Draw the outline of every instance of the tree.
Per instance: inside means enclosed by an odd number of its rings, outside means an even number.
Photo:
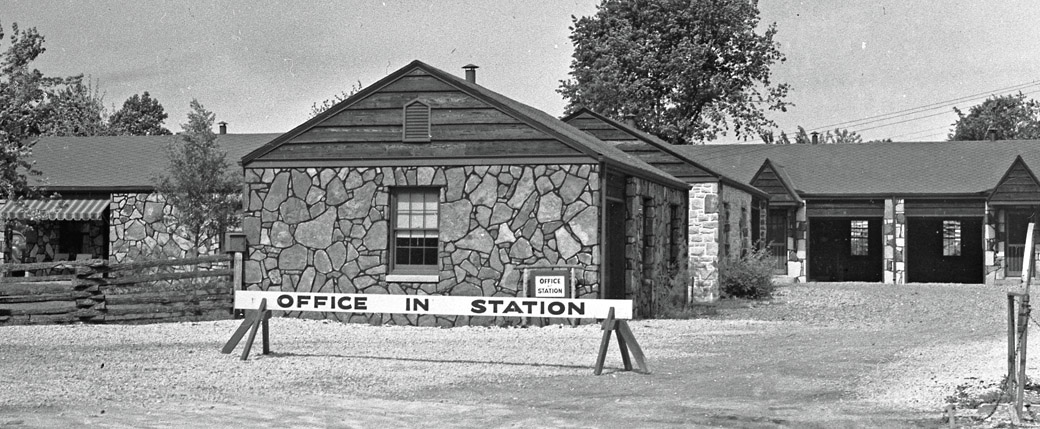
[[[991,128],[997,131],[996,138],[1006,140],[1029,139],[1040,139],[1040,102],[1027,98],[1021,92],[1015,95],[992,96],[980,104],[969,108],[968,114],[964,114],[960,109],[954,108],[958,117],[948,138],[952,141],[965,140],[984,140],[988,138],[987,131]]]
[[[13,24],[9,47],[0,54],[0,200],[12,200],[35,192],[27,177],[40,174],[29,160],[34,142],[31,137],[40,133],[40,125],[38,107],[45,99],[45,89],[52,86],[62,83],[61,79],[44,77],[40,71],[30,67],[30,63],[46,50],[43,47],[44,38],[33,28],[20,31],[17,24]],[[0,26],[0,41],[5,34]]]
[[[113,113],[109,121],[109,126],[116,135],[171,135],[170,131],[162,126],[168,115],[157,99],[153,99],[147,91],[140,95],[136,94],[127,99],[123,104],[121,108]]]
[[[354,86],[352,84],[350,91],[343,91],[329,99],[324,100],[321,104],[317,103],[313,103],[311,107],[311,117],[315,116],[327,110],[336,104],[345,100],[362,89],[362,85],[359,79]]]
[[[567,113],[583,106],[613,117],[634,117],[638,126],[672,143],[685,144],[713,140],[731,129],[738,138],[756,136],[776,124],[765,116],[765,110],[785,110],[790,103],[783,101],[789,88],[787,84],[771,84],[770,66],[786,60],[773,38],[776,33],[775,24],[768,26],[763,34],[756,33],[760,18],[756,0],[603,0],[594,16],[573,19],[571,39],[575,47],[569,77],[558,90],[568,102]]]
[[[197,255],[204,242],[218,237],[228,229],[237,225],[241,203],[240,194],[240,177],[231,169],[225,153],[218,146],[212,127],[216,116],[207,110],[196,100],[192,100],[187,123],[182,125],[183,133],[172,140],[167,147],[168,166],[166,174],[155,179],[157,193],[161,193],[174,208],[177,222],[194,245],[194,250]]]
[[[862,138],[857,132],[844,129],[836,128],[833,132],[827,131],[821,134],[817,132],[808,133],[804,127],[798,125],[798,130],[794,135],[793,142],[784,131],[777,138],[773,131],[765,131],[760,136],[763,142],[767,144],[839,144],[862,143]],[[816,137],[816,143],[813,143],[813,138],[809,135],[813,133]]]
[[[109,135],[109,129],[105,120],[106,112],[104,107],[103,98],[98,89],[89,82],[84,84],[81,76],[74,76],[67,79],[66,83],[45,91],[45,99],[39,106],[40,135],[57,136],[86,136]]]

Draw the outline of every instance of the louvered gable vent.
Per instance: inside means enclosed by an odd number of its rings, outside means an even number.
[[[421,101],[416,100],[409,103],[404,106],[403,141],[410,142],[429,142],[431,139],[431,133],[430,120],[431,110],[429,106]]]

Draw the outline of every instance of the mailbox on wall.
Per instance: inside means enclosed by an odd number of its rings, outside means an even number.
[[[528,276],[528,297],[541,298],[572,298],[571,293],[571,274],[569,270],[531,270]]]
[[[223,249],[224,253],[229,253],[240,252],[244,253],[247,249],[246,238],[245,234],[241,232],[229,232],[225,234],[224,241],[224,247]]]

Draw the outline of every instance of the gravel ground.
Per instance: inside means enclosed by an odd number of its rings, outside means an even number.
[[[675,413],[674,419],[655,426],[694,425],[745,427],[801,427],[790,422],[817,422],[806,410],[842,426],[871,427],[874,417],[858,420],[849,409],[902,419],[915,415],[933,422],[957,385],[999,382],[1005,367],[1006,299],[1004,289],[959,285],[891,286],[855,284],[809,284],[782,287],[774,300],[765,302],[724,301],[718,315],[703,319],[632,321],[632,328],[647,354],[653,375],[619,373],[620,356],[612,346],[603,378],[590,375],[601,334],[597,326],[528,328],[463,327],[450,329],[367,325],[280,318],[271,320],[272,355],[258,356],[258,343],[248,362],[237,359],[242,346],[229,356],[218,352],[239,321],[128,325],[0,326],[0,425],[50,426],[55,424],[98,423],[105,410],[121,410],[123,417],[100,424],[130,427],[143,425],[142,415],[160,416],[160,426],[187,423],[172,415],[207,405],[231,414],[284,415],[354,400],[371,410],[404,414],[437,405],[440,414],[422,425],[353,414],[353,424],[341,419],[311,421],[318,426],[368,426],[390,424],[409,426],[474,426],[499,421],[504,425],[609,427],[613,424],[583,423],[576,410],[625,413],[620,421],[646,422],[641,413]],[[545,392],[585,392],[607,386],[620,392],[614,401],[633,400],[631,409],[577,399],[554,408],[542,409]],[[456,415],[476,409],[488,420],[467,424]],[[711,420],[720,407],[744,420]],[[215,424],[221,421],[202,410],[187,413]],[[1039,335],[1028,353],[1040,357]],[[51,419],[31,420],[29,415],[48,415]],[[533,409],[540,418],[524,421]],[[773,420],[757,420],[763,413]]]

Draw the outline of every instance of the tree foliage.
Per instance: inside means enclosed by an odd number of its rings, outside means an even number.
[[[862,143],[863,139],[857,132],[844,129],[837,128],[833,131],[827,131],[823,133],[808,133],[804,127],[798,125],[798,129],[793,138],[788,136],[785,132],[781,132],[778,137],[772,130],[763,132],[760,136],[763,142],[767,144],[779,144],[783,145],[792,144],[847,144]],[[816,143],[813,143],[813,139],[809,134],[816,134]]]
[[[121,108],[113,113],[109,121],[109,125],[113,133],[119,135],[170,135],[171,131],[162,126],[168,115],[157,99],[153,99],[147,91],[140,95],[136,94],[127,99],[123,104]]]
[[[106,112],[103,101],[103,97],[97,88],[89,82],[84,83],[81,76],[75,76],[59,87],[46,90],[46,100],[39,105],[40,134],[54,136],[86,136],[109,135],[109,130],[105,120]]]
[[[996,138],[1006,140],[1040,139],[1040,102],[1030,99],[1021,93],[1013,95],[993,96],[986,99],[983,103],[970,107],[967,114],[959,109],[953,108],[958,117],[948,138],[952,141],[967,140],[987,140],[987,131],[991,128],[996,129]]]
[[[324,100],[320,104],[316,102],[311,105],[311,118],[329,109],[333,106],[355,94],[362,89],[362,85],[359,79],[355,84],[352,85],[350,91],[343,91],[329,99]]]
[[[776,24],[768,26],[762,34],[756,32],[760,19],[756,0],[603,0],[594,16],[573,19],[571,39],[575,47],[569,75],[558,90],[568,101],[568,114],[583,106],[613,117],[634,117],[638,126],[676,145],[712,140],[732,129],[737,137],[753,137],[776,124],[765,116],[767,110],[785,110],[789,103],[783,101],[789,88],[787,84],[772,84],[769,67],[786,59],[774,39]]]
[[[167,149],[168,164],[166,174],[155,179],[156,188],[174,208],[178,223],[193,243],[197,254],[204,241],[217,237],[228,229],[237,225],[241,203],[240,192],[240,178],[232,168],[216,141],[216,135],[212,129],[216,115],[204,108],[197,100],[192,100],[187,123],[182,126],[184,132],[172,140]]]

